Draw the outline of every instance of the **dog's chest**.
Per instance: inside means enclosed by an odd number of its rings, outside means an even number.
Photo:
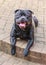
[[[28,38],[29,36],[29,32],[30,34],[28,27],[26,30],[22,30],[18,27],[16,27],[16,33],[17,37],[22,38]]]
[[[29,37],[29,33],[25,31],[23,31],[19,30],[21,31],[17,32],[18,37],[21,38],[28,38]]]

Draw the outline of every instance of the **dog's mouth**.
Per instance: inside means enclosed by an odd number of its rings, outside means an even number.
[[[26,22],[18,22],[17,24],[21,29],[25,29],[26,27]]]
[[[25,29],[26,27],[26,23],[20,23],[19,26],[20,28]]]
[[[19,26],[19,28],[23,30],[26,29],[26,26],[27,28],[30,24],[30,22],[22,21],[18,22],[15,23]]]

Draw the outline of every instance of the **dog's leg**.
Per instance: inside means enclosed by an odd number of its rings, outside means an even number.
[[[16,39],[13,37],[11,37],[11,54],[14,55],[15,55],[16,49],[15,45],[16,43]]]
[[[33,44],[34,40],[34,29],[33,27],[30,31],[30,40],[29,38],[28,43],[25,49],[24,50],[24,56],[27,56],[30,48]]]
[[[10,38],[11,46],[11,54],[14,55],[15,55],[16,47],[15,49],[16,39],[16,34],[14,24],[13,26],[10,34]]]

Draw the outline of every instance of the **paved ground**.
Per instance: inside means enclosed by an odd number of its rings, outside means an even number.
[[[30,0],[18,0],[20,1],[16,0],[1,0],[0,3],[0,36],[1,34],[0,39],[4,38],[3,39],[8,37],[13,23],[14,21],[14,15],[15,13],[14,12],[15,10],[20,8],[21,9],[29,9],[33,11],[37,17],[39,21],[39,25],[37,29],[35,29],[35,42],[40,42],[38,43],[42,42],[40,43],[46,43],[46,2],[45,4],[46,0],[34,0],[36,1],[32,0],[28,1]],[[7,36],[3,35],[6,33]]]
[[[35,63],[24,60],[16,57],[10,56],[12,55],[5,54],[5,53],[0,51],[0,65],[43,65],[41,64]]]

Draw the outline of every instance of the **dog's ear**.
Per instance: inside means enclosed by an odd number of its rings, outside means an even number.
[[[18,9],[14,11],[16,12],[15,13],[20,10]]]
[[[27,10],[32,14],[34,14],[31,10]]]

